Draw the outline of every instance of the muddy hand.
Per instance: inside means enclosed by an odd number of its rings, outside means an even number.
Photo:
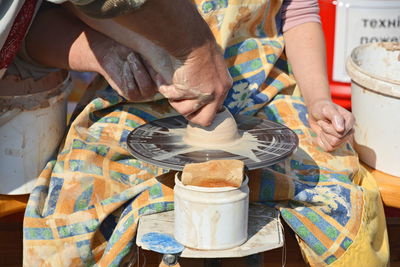
[[[131,101],[143,101],[149,99],[158,92],[157,84],[162,84],[163,80],[160,75],[157,75],[151,66],[144,61],[139,54],[135,53],[130,49],[126,47],[114,42],[114,44],[108,47],[100,63],[102,69],[100,72],[114,90],[115,90],[122,96]]]
[[[91,26],[143,55],[168,83],[160,86],[159,91],[170,100],[172,106],[192,122],[204,126],[209,125],[222,104],[231,85],[232,81],[226,68],[222,54],[217,45],[213,34],[208,25],[191,1],[185,0],[172,0],[168,1],[147,1],[145,5],[131,13],[114,17],[112,20],[102,21],[89,18],[73,6],[73,12]],[[169,54],[176,60],[170,61]],[[129,30],[137,34],[128,34]],[[148,45],[150,43],[156,44],[156,46]]]
[[[211,43],[206,46],[196,49],[189,57],[184,60],[175,60],[175,70],[172,81],[172,85],[161,86],[159,90],[170,102],[175,109],[193,123],[203,126],[207,126],[211,124],[214,118],[216,113],[220,110],[228,91],[232,85],[232,80],[225,64],[222,54],[215,43]]]
[[[329,100],[320,100],[313,103],[312,104],[309,109],[309,120],[311,128],[317,133],[317,143],[326,151],[333,151],[350,138],[354,132],[353,128],[355,120],[353,114],[340,106],[335,104]]]

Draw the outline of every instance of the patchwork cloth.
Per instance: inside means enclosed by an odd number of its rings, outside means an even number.
[[[72,124],[56,160],[50,161],[38,179],[36,187],[32,193],[26,210],[24,224],[24,266],[78,266],[83,265],[118,266],[134,245],[137,226],[140,216],[173,209],[173,175],[168,175],[167,171],[135,159],[128,152],[125,144],[128,133],[136,127],[151,120],[176,114],[165,100],[144,104],[126,103],[111,90],[107,90],[89,104]],[[306,119],[306,110],[301,98],[286,96],[277,96],[273,102],[258,112],[257,116],[285,124],[296,132],[300,139],[300,147],[290,158],[269,168],[256,171],[250,174],[251,201],[256,201],[279,208],[283,218],[298,235],[302,249],[309,263],[317,267],[339,262],[355,247],[367,247],[367,252],[352,254],[359,258],[358,266],[384,266],[388,260],[387,240],[384,215],[378,213],[382,208],[378,192],[374,191],[372,200],[366,197],[370,192],[352,183],[353,176],[362,181],[367,175],[360,174],[358,158],[349,144],[344,145],[333,153],[325,153],[316,144]],[[366,235],[372,237],[356,242],[360,236]],[[365,258],[369,258],[368,264],[363,264]]]
[[[288,126],[298,134],[300,141],[299,149],[288,159],[269,168],[253,172],[249,182],[251,199],[279,209],[283,218],[296,233],[305,258],[312,266],[386,266],[389,256],[384,214],[378,191],[370,175],[360,167],[357,155],[349,144],[345,144],[333,153],[326,153],[319,148],[308,125],[306,108],[301,98],[278,95],[292,90],[296,85],[284,54],[284,42],[281,30],[280,0],[260,0],[238,1],[216,0],[207,1],[197,0],[196,4],[200,13],[209,25],[218,43],[224,52],[225,60],[233,80],[233,85],[224,104],[234,114],[244,114],[272,120]],[[173,179],[167,171],[135,159],[127,151],[125,142],[129,132],[140,125],[158,118],[177,115],[166,100],[149,103],[126,103],[113,90],[104,91],[83,110],[73,122],[56,159],[49,162],[40,176],[28,202],[24,223],[24,266],[77,266],[81,265],[118,266],[133,248],[139,216],[173,209]]]

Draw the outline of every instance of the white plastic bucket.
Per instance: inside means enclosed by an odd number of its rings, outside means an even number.
[[[244,180],[240,188],[228,187],[209,187],[187,186],[181,184],[179,172],[175,177],[174,198],[175,220],[174,235],[176,240],[187,247],[202,250],[218,250],[232,248],[241,245],[247,240],[249,196],[248,177]]]
[[[19,81],[7,80],[0,81],[0,194],[7,194],[11,195],[20,194],[26,194],[31,192],[34,186],[36,179],[48,161],[54,153],[60,142],[66,127],[67,103],[67,97],[72,87],[71,81],[68,72],[57,72],[49,75],[38,81],[28,80]]]
[[[389,174],[400,177],[400,43],[375,43],[360,46],[354,49],[347,62],[347,70],[352,82],[352,111],[356,119],[355,132],[355,147],[361,160],[370,166],[376,169]]]

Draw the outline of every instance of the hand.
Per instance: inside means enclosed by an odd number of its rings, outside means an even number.
[[[205,126],[210,125],[221,106],[232,84],[232,80],[225,65],[223,56],[216,43],[213,33],[192,2],[187,0],[170,0],[168,1],[149,1],[133,13],[113,18],[115,22],[137,33],[163,49],[173,57],[173,66],[172,83],[169,77],[163,76],[170,84],[160,87],[159,91],[170,100],[171,106],[193,123]],[[127,46],[132,47],[132,45],[126,43]]]
[[[353,128],[355,120],[353,114],[342,107],[329,100],[317,100],[309,105],[309,122],[311,127],[317,134],[317,140],[319,145],[326,151],[332,151],[350,138],[355,130]]]
[[[130,49],[124,46],[112,41],[112,43],[107,45],[103,45],[104,54],[97,53],[104,56],[100,57],[100,70],[97,71],[105,78],[112,88],[118,92],[122,96],[129,100],[138,102],[148,100],[158,92],[158,86],[164,83],[163,79],[147,62],[143,60],[141,56]]]
[[[76,8],[70,6],[71,10],[81,19],[93,28],[143,55],[166,81],[159,89],[161,93],[170,100],[171,104],[177,111],[185,116],[191,122],[205,126],[211,124],[216,113],[220,108],[225,97],[232,84],[231,78],[224,63],[223,57],[216,44],[215,39],[209,27],[191,1],[185,0],[171,0],[169,1],[149,1],[133,13],[116,17],[112,20],[97,20],[86,16]],[[174,60],[170,61],[170,55]]]
[[[188,57],[183,61],[175,60],[175,70],[172,80],[172,85],[164,85],[159,88],[160,93],[169,99],[171,106],[175,108],[178,112],[184,116],[191,122],[203,126],[207,126],[211,124],[216,114],[221,108],[228,91],[232,85],[232,80],[225,64],[223,57],[216,44],[213,42],[207,46],[198,48]]]

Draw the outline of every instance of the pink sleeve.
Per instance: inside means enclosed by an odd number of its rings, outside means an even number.
[[[319,10],[318,0],[284,0],[281,11],[283,30],[285,32],[290,29],[301,24],[309,22],[316,22],[320,23]]]

